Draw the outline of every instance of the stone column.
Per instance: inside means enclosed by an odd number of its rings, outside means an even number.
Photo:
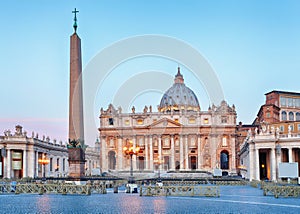
[[[175,170],[175,152],[174,139],[174,135],[171,135],[171,156],[170,160],[171,158],[170,166],[170,170]]]
[[[107,172],[108,170],[107,160],[106,145],[106,137],[102,137],[101,142],[101,152],[102,170],[103,172]]]
[[[259,158],[259,149],[255,148],[255,167],[254,167],[256,171],[255,176],[256,176],[255,178],[256,180],[260,180],[260,173]]]
[[[32,146],[28,152],[29,160],[30,160],[28,164],[29,166],[29,171],[27,172],[27,176],[30,177],[34,177],[35,175],[35,150],[34,152],[33,148]]]
[[[161,143],[162,140],[160,135],[158,138],[158,160],[160,163],[163,157],[162,156],[162,141]],[[161,165],[163,164],[159,164],[158,166],[160,171],[162,169]]]
[[[253,148],[254,146],[250,141],[249,146],[249,164],[248,168],[249,166],[248,172],[247,174],[249,175],[249,179],[250,181],[255,180],[254,172],[255,168],[255,162],[254,164],[255,159],[254,148]]]
[[[188,139],[188,135],[186,135],[185,138],[185,159],[184,157],[185,161],[185,170],[188,170],[189,168],[189,154]]]
[[[153,165],[153,139],[151,134],[149,137],[149,142],[150,150],[149,159],[150,159],[149,164],[149,166],[150,164],[149,169],[153,171],[154,170]]]
[[[274,181],[275,181],[277,176],[276,175],[276,164],[275,153],[275,149],[273,148],[271,148],[270,162],[271,164],[271,180]]]
[[[180,170],[183,170],[184,168],[184,158],[183,143],[183,137],[184,136],[180,135],[180,143],[179,141],[180,145]]]
[[[235,138],[233,137],[231,137],[231,155],[232,153],[231,158],[232,159],[228,161],[231,161],[231,172],[236,174],[237,173],[236,168],[236,157],[235,142]]]
[[[117,168],[118,170],[122,170],[123,168],[123,154],[122,141],[122,137],[120,136],[118,136],[118,164]]]
[[[137,155],[133,155],[132,157],[133,163],[132,162],[133,165],[133,169],[134,171],[137,170]],[[133,135],[132,137],[133,145],[134,150],[136,147],[136,135]]]
[[[149,165],[148,152],[149,154],[148,147],[148,136],[145,135],[144,137],[144,141],[145,153],[144,164],[145,162],[145,169],[148,170],[149,170]]]
[[[288,148],[288,157],[289,163],[292,163],[293,161],[292,152],[292,148],[290,148],[292,147]]]
[[[27,171],[28,167],[27,166],[27,152],[26,147],[23,151],[23,167],[22,165],[23,171],[23,177],[27,177]]]
[[[38,177],[38,151],[35,151],[35,177]]]
[[[7,178],[11,178],[11,150],[9,149],[7,149]]]
[[[279,171],[279,163],[281,163],[281,157],[282,151],[280,147],[280,150],[278,152],[276,151],[276,179],[279,179],[278,175]],[[276,148],[274,149],[276,150]]]
[[[201,136],[199,135],[197,135],[197,163],[198,161],[197,166],[198,171],[200,168],[201,170]]]

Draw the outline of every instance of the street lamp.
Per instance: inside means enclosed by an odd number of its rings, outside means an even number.
[[[50,160],[49,162],[49,159],[47,159],[45,153],[44,155],[43,153],[42,158],[41,157],[38,161],[42,166],[43,164],[43,180],[46,180],[45,171],[45,165],[49,164]]]
[[[141,148],[137,146],[135,147],[133,146],[131,141],[129,141],[129,145],[123,147],[123,151],[125,155],[129,155],[130,157],[130,172],[129,183],[134,183],[133,176],[133,170],[132,157],[133,155],[137,155],[139,153],[140,149]]]
[[[154,163],[158,165],[158,179],[160,182],[160,165],[164,163],[164,159],[163,161],[159,156],[158,159],[154,160]]]

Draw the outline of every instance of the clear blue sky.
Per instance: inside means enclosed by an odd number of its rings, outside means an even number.
[[[0,112],[0,131],[7,129],[13,130],[16,124],[23,125],[28,132],[36,131],[40,134],[67,141],[68,119],[69,68],[69,37],[73,32],[73,16],[71,12],[75,7],[80,11],[78,15],[78,33],[82,40],[83,68],[87,65],[97,53],[106,47],[122,39],[137,35],[152,34],[171,36],[189,44],[199,51],[208,61],[216,73],[222,86],[226,101],[231,105],[235,104],[238,115],[238,121],[245,123],[252,123],[260,107],[265,101],[264,93],[274,90],[285,90],[299,92],[300,50],[300,1],[277,0],[263,1],[203,1],[197,0],[191,1],[120,1],[4,1],[0,1],[0,24],[1,28],[0,41],[0,69],[1,73],[0,94],[1,99]],[[106,108],[112,99],[108,91],[114,91],[139,70],[133,70],[135,62],[133,59],[129,64],[130,72],[119,74],[120,66],[101,88],[95,101],[95,116],[101,107]],[[176,73],[177,63],[158,59],[145,59],[145,68],[141,68],[144,62],[136,61],[140,68],[146,70],[163,70],[172,75]],[[206,110],[209,104],[200,86],[193,82],[193,76],[183,69],[186,85],[193,89],[198,97],[202,109]],[[140,96],[136,103],[138,111],[142,110],[143,103],[154,106],[159,104],[161,93],[151,96]],[[86,142],[91,145],[97,135],[97,130],[90,130]]]

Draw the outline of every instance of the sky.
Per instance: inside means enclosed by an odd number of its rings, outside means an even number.
[[[0,107],[0,135],[7,129],[14,130],[15,125],[20,124],[29,133],[33,132],[66,142],[68,137],[69,73],[69,40],[74,31],[72,9],[77,8],[78,27],[77,32],[81,39],[84,87],[86,93],[92,79],[85,79],[85,74],[91,78],[92,73],[88,73],[91,64],[113,46],[123,54],[120,44],[133,37],[154,35],[176,41],[197,50],[210,66],[218,80],[225,100],[231,105],[236,105],[237,120],[247,124],[252,123],[260,107],[265,101],[265,93],[274,90],[281,90],[299,92],[300,50],[300,2],[288,0],[243,1],[235,0],[223,1],[219,0],[205,1],[198,0],[176,1],[172,0],[132,1],[106,1],[102,0],[98,1],[33,1],[1,0],[0,5],[1,10],[0,17],[0,70],[1,74],[0,91],[1,102]],[[129,112],[133,104],[140,113],[145,105],[152,105],[155,111],[163,93],[171,85],[179,65],[186,85],[194,91],[197,96],[202,110],[206,110],[212,103],[207,87],[214,87],[213,83],[205,81],[185,62],[157,54],[149,56],[146,54],[121,61],[104,75],[100,72],[101,68],[94,67],[99,82],[93,93],[84,95],[85,101],[90,99],[93,106],[85,106],[85,111],[92,111],[94,121],[85,121],[85,140],[88,145],[93,145],[98,135],[100,107],[106,108],[110,103],[119,104],[119,97],[148,75],[154,77],[147,82],[153,82],[153,87],[130,94],[123,112]],[[189,58],[192,53],[182,52],[181,56]],[[118,53],[114,51],[110,58],[115,59]],[[203,70],[203,75],[209,71]]]

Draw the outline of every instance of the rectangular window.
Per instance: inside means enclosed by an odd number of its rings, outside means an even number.
[[[137,119],[137,124],[139,125],[143,125],[144,121],[143,119]]]
[[[280,131],[283,132],[284,132],[284,126],[282,124],[280,127]]]
[[[190,118],[189,121],[190,124],[195,124],[195,119],[194,118]]]
[[[298,98],[296,99],[295,100],[295,105],[296,107],[300,107],[300,99]]]
[[[224,123],[222,124],[227,123],[227,117],[226,116],[222,116],[221,121],[221,123]]]
[[[109,125],[114,125],[114,123],[113,118],[109,118]]]
[[[209,121],[208,118],[205,118],[204,120],[204,124],[208,124]]]
[[[293,107],[294,106],[293,103],[293,99],[292,98],[288,98],[288,107]]]
[[[126,120],[125,121],[125,125],[130,125],[130,123],[128,119]]]
[[[290,131],[294,131],[294,125],[289,125],[289,129]]]
[[[286,106],[286,98],[284,97],[280,97],[280,106]]]
[[[222,142],[222,146],[225,147],[227,146],[227,138],[225,137],[223,137]]]

